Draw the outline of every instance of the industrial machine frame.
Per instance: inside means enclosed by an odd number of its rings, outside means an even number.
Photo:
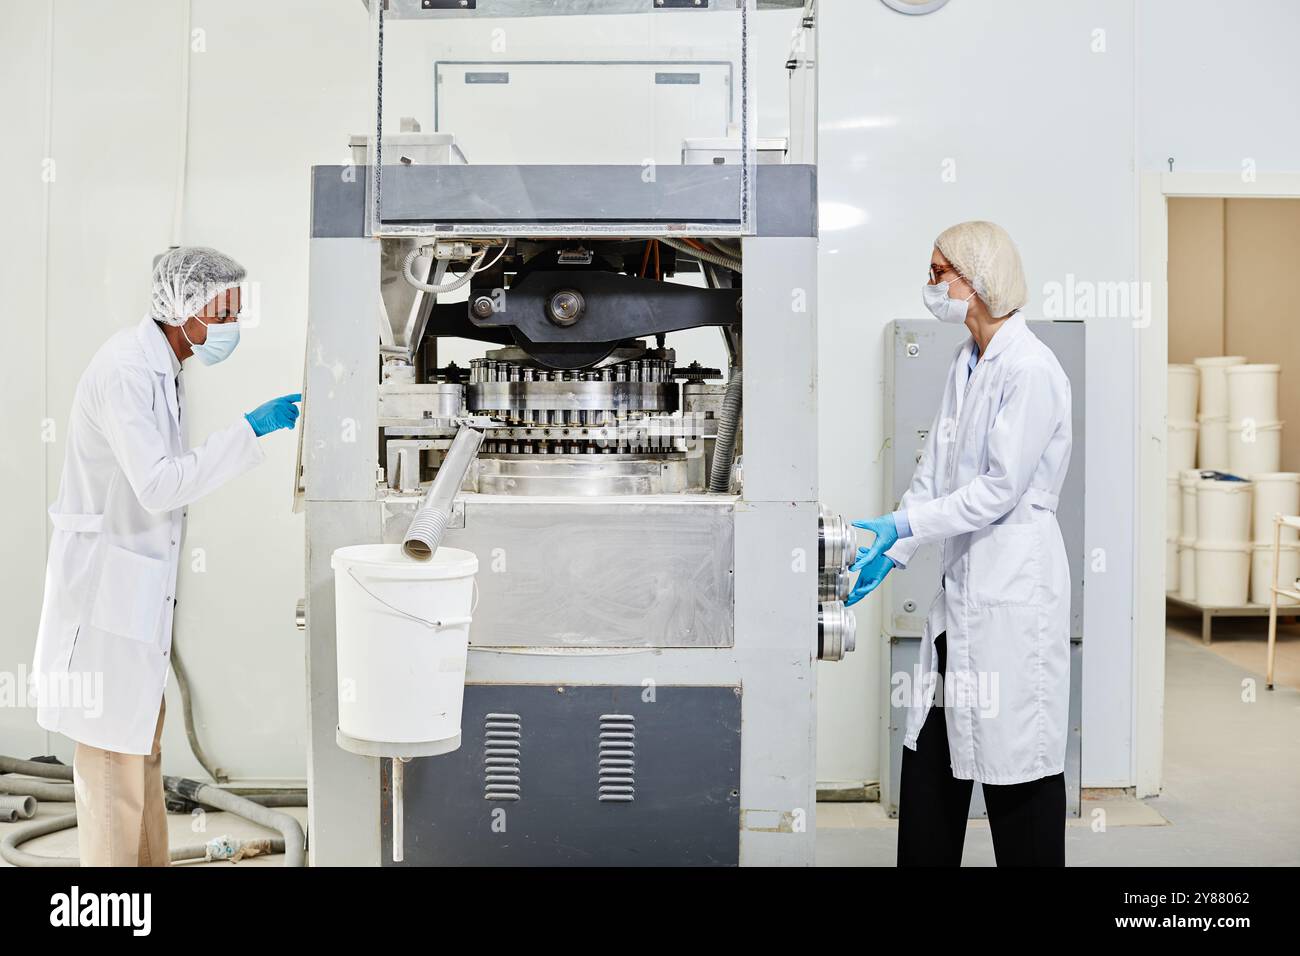
[[[761,169],[756,235],[742,238],[744,321],[737,358],[749,381],[742,420],[743,478],[738,495],[695,492],[566,495],[462,494],[445,542],[477,553],[483,597],[471,633],[461,757],[426,757],[407,771],[406,862],[811,864],[815,829],[815,729],[821,559],[838,574],[852,553],[841,522],[822,519],[817,502],[815,173],[812,167],[776,166]],[[386,760],[349,753],[335,743],[338,711],[331,553],[347,545],[399,541],[419,501],[418,489],[396,490],[380,467],[381,405],[394,396],[381,377],[376,326],[384,241],[365,235],[364,185],[349,167],[317,167],[313,172],[310,309],[302,473],[308,556],[306,612],[311,736],[309,749],[310,849],[313,864],[380,864],[392,837]],[[634,799],[612,800],[600,759],[602,736],[629,729],[635,725]],[[511,742],[510,775],[488,774],[478,761],[504,732]],[[536,591],[519,585],[530,575],[550,576],[552,604],[538,613]],[[459,167],[463,195],[474,194],[473,177],[500,178],[500,167]],[[407,168],[435,190],[449,167]],[[570,170],[575,205],[590,182],[591,169]],[[598,596],[619,594],[629,613],[612,619]],[[732,174],[726,167],[695,167],[700,182]],[[580,560],[583,543],[601,543],[598,561]],[[504,422],[483,421],[490,441]],[[502,778],[518,789],[498,800]],[[650,195],[646,207],[651,216],[663,196]],[[594,289],[590,309],[601,308],[601,289]]]
[[[815,834],[816,660],[839,660],[854,647],[854,615],[844,607],[854,543],[849,526],[817,505],[817,204],[815,167],[757,163],[748,30],[755,0],[673,3],[489,0],[467,5],[417,0],[369,0],[377,111],[373,135],[353,139],[365,165],[313,168],[308,342],[298,494],[306,513],[310,852],[313,864],[812,864]],[[423,101],[409,83],[458,52],[457,18],[608,14],[655,18],[605,36],[655,36],[660,24],[700,43],[697,58],[733,62],[736,146],[701,164],[664,162],[682,143],[656,140],[657,163],[630,140],[595,162],[581,150],[570,160],[455,163],[456,137],[396,113]],[[470,630],[460,737],[410,748],[364,745],[339,727],[340,695],[353,692],[337,667],[333,551],[344,546],[401,542],[417,525],[477,557],[479,600]],[[729,368],[679,362],[667,339],[674,331],[718,327]],[[426,522],[425,491],[462,473],[451,442],[468,427],[482,433],[459,493]],[[466,369],[438,362],[439,339],[481,341],[486,351]],[[582,45],[562,32],[566,60]],[[647,58],[624,46],[618,64]],[[705,281],[669,281],[690,272]]]

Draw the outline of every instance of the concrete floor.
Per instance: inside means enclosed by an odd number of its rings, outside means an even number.
[[[1275,692],[1264,691],[1262,646],[1257,627],[1226,625],[1210,649],[1202,646],[1195,623],[1172,622],[1167,640],[1165,782],[1161,796],[1140,801],[1120,793],[1087,794],[1082,817],[1067,826],[1067,862],[1071,865],[1300,865],[1300,762],[1297,758],[1300,724],[1300,631],[1291,628],[1279,641],[1278,661],[1286,661],[1285,682],[1280,665]],[[879,804],[819,804],[816,862],[831,866],[893,866],[896,852],[897,825],[885,816]],[[226,813],[210,813],[204,817],[204,832],[194,832],[194,820],[181,814],[169,817],[172,846],[192,845],[217,835],[262,836],[268,832]],[[965,865],[994,865],[991,837],[986,820],[969,823],[964,859]],[[24,849],[37,854],[68,858],[76,855],[75,829],[32,840]],[[198,866],[280,866],[280,856]],[[70,813],[70,804],[44,804],[37,816]],[[305,809],[286,810],[304,821]],[[1242,701],[1253,684],[1255,701]],[[0,837],[14,825],[0,824]]]
[[[1199,625],[1171,622],[1167,642],[1164,787],[1161,796],[1140,801],[1120,795],[1085,800],[1083,816],[1066,827],[1066,864],[1078,866],[1299,865],[1300,854],[1300,690],[1295,686],[1300,640],[1292,628],[1279,639],[1278,661],[1288,661],[1286,684],[1278,668],[1276,691],[1264,690],[1264,653],[1258,627],[1223,624],[1223,641],[1216,623],[1215,642],[1209,649],[1200,644]],[[818,865],[892,866],[896,857],[897,825],[885,816],[879,804],[823,804],[818,809],[817,858]],[[987,821],[973,821],[968,827],[963,864],[988,867],[995,864]],[[1106,828],[1094,827],[1093,820],[1104,820]]]
[[[1216,619],[1213,625],[1211,651],[1244,669],[1261,675],[1266,673],[1267,643],[1267,618]],[[1275,650],[1274,675],[1275,685],[1300,687],[1300,624],[1294,623],[1294,617],[1279,618],[1278,639]],[[1176,634],[1196,641],[1200,641],[1200,618],[1192,616],[1169,617],[1168,634]]]

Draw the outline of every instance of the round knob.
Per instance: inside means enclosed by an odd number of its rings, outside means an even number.
[[[486,295],[479,295],[473,302],[471,308],[474,315],[479,318],[488,318],[494,313],[494,303],[491,297]]]
[[[552,296],[548,305],[549,318],[556,324],[565,327],[574,325],[581,317],[585,308],[585,302],[583,296],[575,290],[561,290]]]

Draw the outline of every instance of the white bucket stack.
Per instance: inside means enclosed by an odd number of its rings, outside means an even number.
[[[1195,365],[1170,364],[1168,368],[1167,378],[1168,396],[1167,412],[1168,456],[1168,474],[1174,475],[1183,470],[1196,467],[1197,449],[1197,406],[1200,375]]]
[[[1196,465],[1202,469],[1229,470],[1228,445],[1229,405],[1226,369],[1247,363],[1245,356],[1214,356],[1194,359],[1194,366],[1199,370],[1199,413],[1195,419],[1199,426],[1198,460]]]
[[[1280,473],[1282,425],[1279,413],[1280,365],[1254,364],[1240,355],[1200,357],[1189,364],[1171,364],[1168,368],[1166,551],[1166,591],[1180,599],[1211,608],[1270,602],[1273,579],[1273,515],[1300,515],[1300,474]],[[1279,585],[1300,588],[1300,536],[1296,529],[1283,529],[1279,561]]]
[[[1254,476],[1253,541],[1250,597],[1253,603],[1270,603],[1273,580],[1272,558],[1275,515],[1300,515],[1300,473],[1261,473]],[[1293,590],[1300,575],[1300,533],[1296,529],[1283,526],[1280,538],[1278,585]],[[1291,599],[1279,597],[1279,604],[1295,604]]]
[[[1173,421],[1191,422],[1196,420],[1200,374],[1196,365],[1178,364],[1170,364],[1168,368],[1168,420]]]
[[[1179,591],[1180,583],[1177,543],[1181,533],[1182,492],[1178,474],[1167,475],[1166,532],[1166,558],[1165,569],[1167,594]]]
[[[1276,473],[1280,468],[1282,423],[1279,419],[1278,392],[1280,366],[1275,364],[1236,364],[1225,369],[1229,421],[1227,450],[1228,454],[1227,470],[1244,478],[1260,473]]]
[[[1193,469],[1183,471],[1178,474],[1181,501],[1176,549],[1178,565],[1178,597],[1187,601],[1196,601],[1195,549],[1197,529],[1197,487],[1201,479],[1200,473]]]
[[[1250,482],[1224,479],[1204,479],[1198,483],[1196,494],[1197,512],[1195,575],[1196,602],[1204,606],[1239,606],[1245,604],[1249,595],[1249,580],[1251,560],[1251,516],[1252,488]]]
[[[1167,423],[1168,446],[1167,451],[1168,468],[1174,473],[1196,467],[1198,443],[1198,422],[1177,422],[1170,419]]]
[[[1168,366],[1167,447],[1166,564],[1165,571],[1166,592],[1194,601],[1194,569],[1186,559],[1194,554],[1188,547],[1188,534],[1181,476],[1196,467],[1198,426],[1196,422],[1200,374],[1196,365],[1172,364]],[[1194,542],[1194,514],[1191,534]],[[1199,478],[1194,470],[1189,473]]]

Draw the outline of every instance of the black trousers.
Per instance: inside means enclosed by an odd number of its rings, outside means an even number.
[[[916,751],[903,748],[899,813],[898,866],[959,866],[961,862],[973,781],[956,779],[952,773],[947,733],[941,698],[935,701],[919,734]],[[1064,774],[1058,774],[1023,783],[1002,786],[982,784],[997,866],[1064,866],[1065,808]],[[936,638],[937,672],[946,675],[946,633]]]

